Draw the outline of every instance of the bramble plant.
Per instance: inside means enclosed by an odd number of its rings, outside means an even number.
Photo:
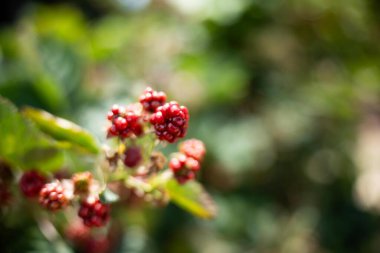
[[[201,163],[207,151],[202,141],[194,139],[179,142],[178,151],[166,157],[162,150],[166,145],[178,142],[186,136],[189,120],[189,113],[187,108],[175,101],[167,102],[166,93],[147,88],[136,103],[128,105],[113,105],[106,117],[109,124],[106,131],[107,144],[100,146],[94,137],[74,123],[54,116],[46,112],[32,108],[25,108],[19,112],[9,101],[0,97],[0,125],[1,129],[0,148],[1,165],[0,170],[0,204],[4,212],[14,204],[13,197],[23,196],[24,201],[31,204],[39,202],[38,212],[47,212],[54,216],[67,211],[67,225],[57,224],[57,230],[64,230],[66,239],[86,252],[97,243],[103,244],[97,247],[108,247],[104,237],[94,240],[90,230],[95,227],[109,227],[113,221],[123,215],[120,211],[129,205],[146,204],[161,207],[172,201],[191,213],[203,218],[212,218],[216,215],[215,205],[201,185],[194,180],[201,168]],[[20,195],[10,189],[17,182]],[[37,216],[38,220],[46,216]],[[51,223],[55,225],[53,219],[49,219]],[[74,208],[76,217],[72,215]]]

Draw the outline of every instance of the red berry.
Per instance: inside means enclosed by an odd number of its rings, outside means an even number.
[[[89,192],[93,177],[91,173],[87,171],[85,172],[73,174],[72,180],[74,188],[74,194],[88,194]]]
[[[183,184],[190,180],[195,178],[195,174],[200,168],[200,163],[192,157],[188,157],[183,154],[178,155],[180,156],[171,159],[169,165],[169,166],[178,182],[181,184]]]
[[[19,185],[21,190],[26,197],[36,197],[39,195],[40,191],[45,184],[46,182],[46,178],[38,172],[34,170],[26,172],[22,175],[22,176],[19,182]]]
[[[99,199],[93,196],[89,196],[86,200],[82,201],[80,208],[78,212],[79,217],[81,217],[83,221],[83,224],[89,227],[99,227],[103,226],[108,222],[110,213],[110,206],[105,204],[101,203]]]
[[[62,184],[58,181],[46,184],[45,185],[41,190],[40,193],[39,201],[42,206],[49,210],[54,211],[61,209],[67,206],[69,201],[65,193],[65,190]]]
[[[137,166],[142,159],[142,156],[141,151],[139,147],[129,147],[124,153],[124,157],[123,161],[126,166],[129,167],[133,168],[133,167]]]
[[[195,139],[189,139],[180,144],[180,146],[179,148],[181,153],[185,154],[186,156],[191,157],[200,162],[203,158],[206,152],[206,149],[204,144],[202,141]]]
[[[185,106],[181,106],[176,102],[172,101],[172,102],[164,104],[164,105],[157,108],[155,113],[151,115],[150,121],[153,125],[155,129],[155,133],[160,140],[165,140],[171,143],[175,142],[179,138],[185,137],[187,131],[188,125],[189,116],[187,108]]]
[[[163,105],[166,101],[166,95],[164,92],[160,91],[159,92],[152,89],[153,88],[147,87],[143,94],[144,95],[141,95],[139,100],[145,111],[149,112],[154,113],[159,106]]]
[[[119,116],[119,117],[116,118],[113,123],[114,123],[115,126],[118,131],[122,131],[126,129],[127,127],[127,120],[124,118]]]
[[[121,107],[117,105],[113,105],[112,109],[108,112],[107,117],[108,120],[111,121],[111,125],[108,129],[107,133],[107,137],[115,137],[117,136],[121,138],[127,138],[133,136],[133,135],[138,136],[143,133],[143,128],[141,122],[142,121],[141,114],[141,106],[137,104],[133,104],[125,108]]]

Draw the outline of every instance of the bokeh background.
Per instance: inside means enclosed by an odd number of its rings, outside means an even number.
[[[200,180],[212,194],[219,208],[217,219],[210,221],[201,220],[172,205],[147,217],[137,212],[130,214],[131,224],[126,230],[120,252],[211,253],[378,253],[380,247],[380,2],[375,0],[224,0],[124,0],[30,1],[14,0],[3,2],[0,11],[0,94],[8,98],[18,106],[32,105],[69,119],[88,129],[104,141],[105,114],[113,103],[126,103],[135,99],[148,84],[189,107],[191,116],[189,137],[201,138],[207,145],[208,153]],[[31,221],[12,229],[1,222],[1,252],[66,252],[47,247],[45,240]]]

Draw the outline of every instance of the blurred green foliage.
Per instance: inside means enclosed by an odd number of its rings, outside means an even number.
[[[229,253],[239,252],[282,253],[377,253],[380,245],[380,222],[377,211],[361,206],[355,197],[355,185],[361,173],[356,159],[363,124],[369,119],[379,120],[380,84],[380,4],[375,0],[293,0],[289,1],[227,0],[163,0],[147,1],[128,0],[82,1],[80,5],[30,4],[13,24],[3,25],[0,31],[0,93],[21,107],[27,105],[39,107],[72,120],[98,136],[103,141],[106,111],[114,103],[126,103],[134,99],[147,84],[166,92],[168,96],[190,106],[191,117],[189,137],[204,139],[208,153],[201,180],[216,198],[220,213],[214,221],[199,221],[172,205],[163,211],[126,214],[128,227],[119,252],[170,252]],[[28,234],[33,226],[26,226],[22,229],[26,246],[42,240]],[[2,225],[0,236],[1,245],[14,234],[13,230]],[[88,12],[94,8],[101,14],[93,18]],[[9,245],[9,252],[25,250]]]

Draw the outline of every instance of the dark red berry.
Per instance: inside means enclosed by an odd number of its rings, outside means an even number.
[[[151,115],[150,121],[153,125],[155,129],[155,133],[160,140],[164,140],[172,143],[185,136],[187,132],[189,118],[188,109],[184,106],[180,106],[177,102],[173,101],[157,108],[155,113]]]
[[[42,206],[51,211],[56,211],[63,208],[67,206],[69,201],[65,193],[65,189],[59,181],[54,182],[46,184],[41,190],[40,193],[39,201]]]
[[[21,190],[26,197],[36,197],[39,195],[40,191],[45,184],[46,182],[46,178],[38,172],[34,170],[26,172],[21,176],[19,183],[19,185]]]
[[[199,171],[200,167],[200,163],[192,157],[188,157],[183,154],[181,154],[176,157],[172,158],[170,161],[169,166],[178,182],[181,184],[183,184],[190,180],[194,179],[197,171]]]
[[[111,126],[107,129],[107,137],[114,137],[127,138],[133,136],[140,136],[143,132],[141,112],[141,105],[137,104],[133,104],[125,108],[117,105],[113,105],[112,109],[107,113],[107,119],[111,122]]]
[[[152,89],[153,88],[147,87],[143,94],[144,95],[141,95],[139,100],[145,111],[153,113],[159,106],[163,105],[166,101],[166,95],[164,92],[160,91],[159,92]]]
[[[110,214],[110,206],[105,204],[101,203],[99,199],[93,196],[90,196],[85,200],[81,202],[81,204],[80,208],[78,212],[79,217],[81,217],[83,221],[83,224],[89,227],[99,227],[103,226],[108,222]]]
[[[181,143],[179,148],[181,153],[185,154],[186,156],[191,157],[200,162],[201,161],[202,161],[204,156],[206,152],[206,149],[204,144],[202,141],[195,139],[190,139]]]
[[[126,166],[132,168],[138,165],[142,159],[142,156],[141,151],[139,147],[129,147],[124,153],[124,157],[123,161]]]
[[[72,180],[74,188],[74,194],[88,194],[92,183],[93,177],[91,173],[87,171],[85,172],[77,173],[73,175]]]

